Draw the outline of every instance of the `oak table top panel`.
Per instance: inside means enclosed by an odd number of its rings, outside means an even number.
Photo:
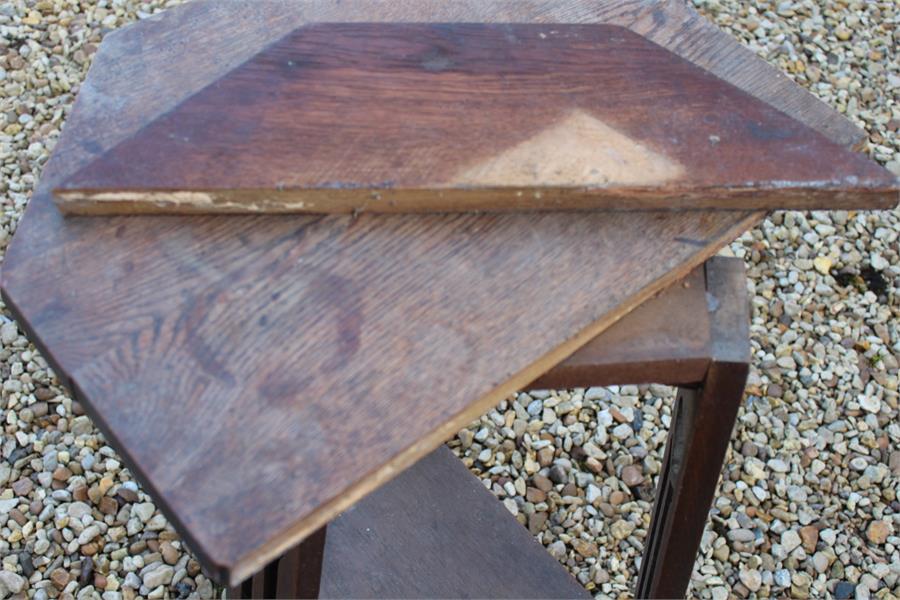
[[[182,213],[262,213],[439,212],[595,209],[730,209],[891,208],[897,203],[899,186],[894,175],[860,153],[853,152],[744,91],[627,28],[609,24],[409,23],[322,23],[298,27],[172,108],[65,180],[55,192],[62,211],[78,214]]]

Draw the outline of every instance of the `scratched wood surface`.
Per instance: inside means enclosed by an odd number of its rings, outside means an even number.
[[[701,211],[686,213],[415,215],[206,217],[63,217],[53,205],[50,192],[66,178],[271,42],[308,21],[392,21],[609,22],[629,26],[812,126],[845,146],[863,139],[854,128],[678,2],[377,1],[293,2],[255,0],[192,3],[109,35],[102,46],[5,258],[1,284],[8,307],[213,575],[232,584],[242,580],[435,447],[507,394],[528,384],[650,296],[679,279],[763,215],[755,212]]]
[[[55,192],[62,211],[81,214],[141,213],[394,212],[459,212],[472,210],[706,208],[746,209],[809,208],[890,208],[898,202],[898,182],[890,172],[668,50],[621,26],[596,24],[328,23],[299,27],[211,83],[66,179]]]

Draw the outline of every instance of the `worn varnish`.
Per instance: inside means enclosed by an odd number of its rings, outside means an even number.
[[[527,385],[641,302],[682,277],[763,215],[753,212],[701,211],[685,213],[422,215],[88,218],[64,218],[53,205],[50,192],[75,172],[303,23],[326,21],[462,21],[616,23],[633,29],[848,146],[865,139],[853,126],[677,1],[663,3],[632,1],[376,1],[306,2],[250,0],[192,3],[109,35],[101,46],[59,142],[4,259],[1,282],[8,307],[215,578],[238,583],[444,441],[507,394]]]
[[[329,23],[306,25],[289,33],[167,111],[63,181],[56,192],[64,212],[83,213],[450,212],[477,210],[703,208],[887,208],[897,204],[898,182],[890,172],[668,50],[621,26],[592,24]]]

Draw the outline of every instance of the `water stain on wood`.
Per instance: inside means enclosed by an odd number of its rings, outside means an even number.
[[[462,186],[566,186],[576,182],[582,185],[599,187],[632,185],[645,186],[662,185],[679,179],[686,174],[683,166],[609,126],[584,111],[576,110],[531,138],[493,157],[465,169],[452,182]]]

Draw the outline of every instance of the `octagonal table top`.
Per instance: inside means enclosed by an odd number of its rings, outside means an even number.
[[[2,274],[4,299],[64,382],[100,427],[215,578],[232,583],[240,581],[425,454],[496,403],[552,367],[651,295],[677,280],[763,216],[753,212],[695,212],[219,217],[63,217],[51,203],[51,190],[60,181],[270,41],[304,23],[324,21],[442,21],[612,23],[626,26],[762,99],[846,147],[860,142],[860,131],[678,2],[599,1],[277,0],[195,2],[109,35],[101,47],[58,145],[8,251]]]

